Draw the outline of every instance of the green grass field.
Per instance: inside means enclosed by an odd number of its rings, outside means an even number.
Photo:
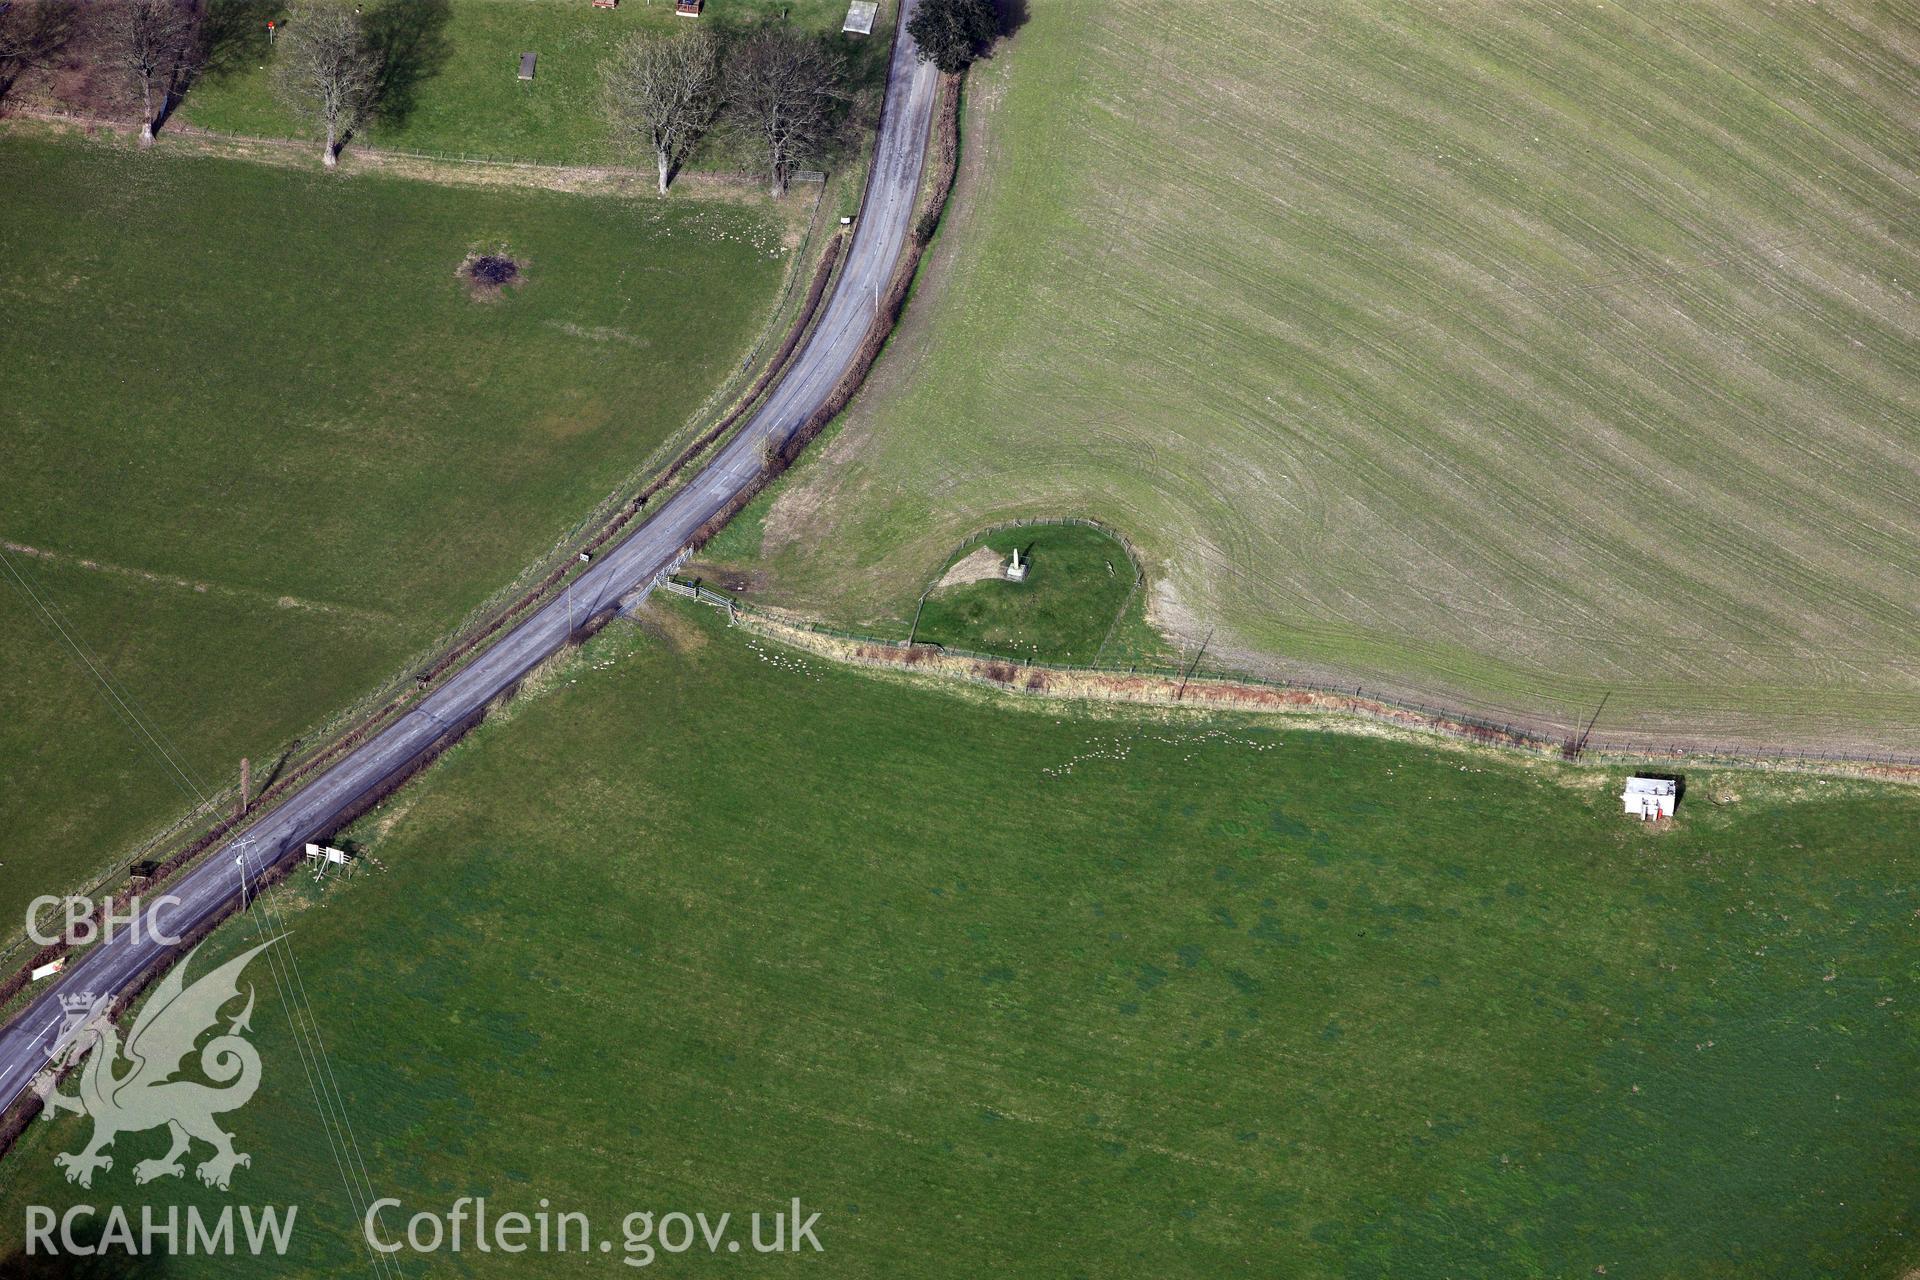
[[[770,316],[790,256],[776,212],[732,205],[617,201],[523,189],[446,188],[367,176],[332,182],[318,174],[106,144],[42,141],[0,134],[0,308],[17,338],[1,347],[0,635],[6,679],[0,683],[0,937],[17,928],[26,899],[95,874],[184,807],[185,793],[231,782],[245,754],[265,773],[284,745],[374,689],[547,551],[700,411],[703,401],[734,376]],[[474,301],[455,273],[469,249],[506,246],[526,263],[524,282],[495,301]],[[109,697],[59,631],[61,626],[116,685]],[[147,729],[180,755],[184,777],[160,762]]]
[[[378,865],[323,890],[299,876],[275,894],[374,1191],[418,1212],[482,1194],[493,1211],[578,1210],[614,1241],[628,1211],[750,1213],[800,1198],[823,1215],[812,1272],[840,1276],[1114,1275],[1465,1276],[1903,1277],[1917,1260],[1920,1035],[1913,1022],[1917,794],[1788,776],[1692,773],[1677,824],[1656,835],[1617,813],[1618,774],[1320,730],[1307,721],[1113,717],[904,684],[772,647],[676,601],[641,629],[620,623],[350,835]],[[227,1196],[171,1180],[136,1188],[129,1167],[165,1146],[159,1133],[121,1137],[115,1167],[86,1192],[62,1182],[50,1157],[85,1140],[85,1123],[37,1123],[10,1157],[0,1198],[0,1236],[17,1243],[26,1204],[299,1204],[294,1253],[286,1267],[177,1260],[167,1275],[342,1274],[361,1267],[350,1209],[268,969],[256,961],[254,1039],[268,1074],[254,1102],[223,1119],[252,1160]],[[565,1262],[468,1253],[407,1261],[403,1275],[551,1275]],[[207,959],[252,943],[252,918],[216,934]],[[693,1254],[666,1263],[701,1275],[731,1264]]]
[[[376,145],[449,154],[552,163],[590,164],[628,160],[609,138],[599,101],[601,67],[623,40],[638,30],[670,32],[690,25],[674,15],[671,0],[627,0],[616,11],[596,10],[585,0],[458,0],[454,3],[389,0],[373,9],[394,14],[407,87],[364,135]],[[268,71],[272,55],[264,27],[233,49],[222,70],[195,86],[183,103],[182,118],[201,127],[245,135],[303,137],[311,133],[275,96]],[[711,0],[700,22],[710,27],[740,26],[784,13],[801,29],[830,32],[849,56],[856,84],[878,86],[883,80],[893,2],[885,3],[873,37],[837,36],[847,8],[843,0]],[[736,148],[712,145],[693,167],[752,168],[751,158]],[[536,76],[529,84],[517,80],[518,61],[526,50],[538,53]]]
[[[1920,722],[1913,620],[1920,615],[1920,223],[1916,222],[1920,16],[1912,6],[1612,3],[1515,7],[1055,0],[969,78],[962,184],[905,331],[818,465],[803,465],[765,516],[761,599],[845,624],[902,634],[922,584],[967,531],[1006,517],[1082,512],[1124,531],[1149,559],[1152,617],[1191,644],[1217,624],[1216,650],[1233,666],[1392,688],[1497,714],[1579,724],[1611,693],[1598,734],[1911,750]]]

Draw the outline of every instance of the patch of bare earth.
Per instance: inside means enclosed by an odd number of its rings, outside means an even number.
[[[704,648],[708,642],[706,634],[680,611],[663,608],[651,600],[631,616],[645,632],[661,641],[675,654],[684,656]]]
[[[981,546],[951,566],[933,588],[936,593],[950,588],[999,577],[1002,571],[1001,556],[990,547]]]
[[[470,251],[463,260],[457,274],[466,284],[470,298],[477,302],[497,302],[504,290],[524,282],[523,265],[503,249],[496,251]]]

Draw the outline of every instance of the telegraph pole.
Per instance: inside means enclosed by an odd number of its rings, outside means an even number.
[[[1182,701],[1189,680],[1197,667],[1213,636],[1214,631],[1211,627],[1206,638],[1183,674],[1179,688],[1176,694],[1176,701]]]

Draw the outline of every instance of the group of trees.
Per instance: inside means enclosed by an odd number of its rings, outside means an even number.
[[[211,54],[202,32],[202,6],[192,0],[98,0],[84,5],[72,0],[0,0],[0,100],[4,99],[24,73],[50,69],[82,45],[124,85],[141,112],[141,145],[151,145],[154,131]]]
[[[146,147],[193,81],[243,38],[257,40],[268,16],[277,14],[282,35],[274,65],[275,85],[288,105],[310,121],[324,137],[324,163],[334,165],[344,139],[372,113],[388,85],[387,58],[375,27],[389,10],[401,5],[411,27],[426,10],[444,9],[445,0],[393,0],[386,6],[352,4],[345,0],[298,0],[288,12],[257,0],[0,0],[0,101],[23,75],[73,60],[106,72],[115,93],[139,114],[141,144]]]
[[[794,31],[783,23],[769,23],[738,34],[716,35],[704,28],[663,36],[638,34],[620,49],[604,74],[604,104],[614,137],[654,160],[660,192],[665,193],[676,172],[716,128],[752,139],[764,161],[773,195],[783,195],[798,164],[817,155],[834,136],[848,92],[844,58],[822,39]]]
[[[768,23],[737,34],[700,28],[669,35],[637,34],[621,48],[604,73],[603,102],[614,137],[652,160],[663,195],[677,172],[716,129],[750,139],[763,161],[773,195],[784,195],[795,167],[819,154],[833,139],[849,96],[844,57],[825,40],[793,30],[784,23]],[[994,0],[925,0],[908,24],[921,58],[935,62],[944,72],[958,72],[987,47],[1001,26]]]
[[[375,114],[388,114],[426,61],[419,54],[445,16],[447,0],[295,0],[288,12],[268,0],[0,0],[0,101],[24,73],[49,69],[84,44],[87,59],[110,73],[141,120],[141,145],[146,146],[194,79],[220,61],[222,48],[256,38],[270,12],[280,20],[272,75],[278,95],[323,138],[323,163],[333,167],[346,140]],[[705,26],[668,35],[639,34],[617,52],[603,75],[605,110],[615,138],[652,158],[663,194],[678,169],[716,132],[747,141],[762,160],[773,194],[783,195],[796,167],[823,154],[850,113],[846,59],[830,41],[775,21],[739,32],[716,32]],[[955,72],[985,49],[999,27],[994,0],[924,0],[907,26],[923,58]]]

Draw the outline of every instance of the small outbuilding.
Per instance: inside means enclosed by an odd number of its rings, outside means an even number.
[[[842,29],[844,33],[871,35],[875,23],[877,11],[877,0],[852,0],[849,10]]]
[[[676,15],[698,17],[702,11],[704,0],[676,0]]]
[[[1672,779],[1636,775],[1629,778],[1621,796],[1624,813],[1647,820],[1673,817],[1677,803],[1678,784]]]
[[[530,81],[534,80],[537,57],[536,53],[530,51],[522,54],[519,64],[518,77],[519,81]]]

